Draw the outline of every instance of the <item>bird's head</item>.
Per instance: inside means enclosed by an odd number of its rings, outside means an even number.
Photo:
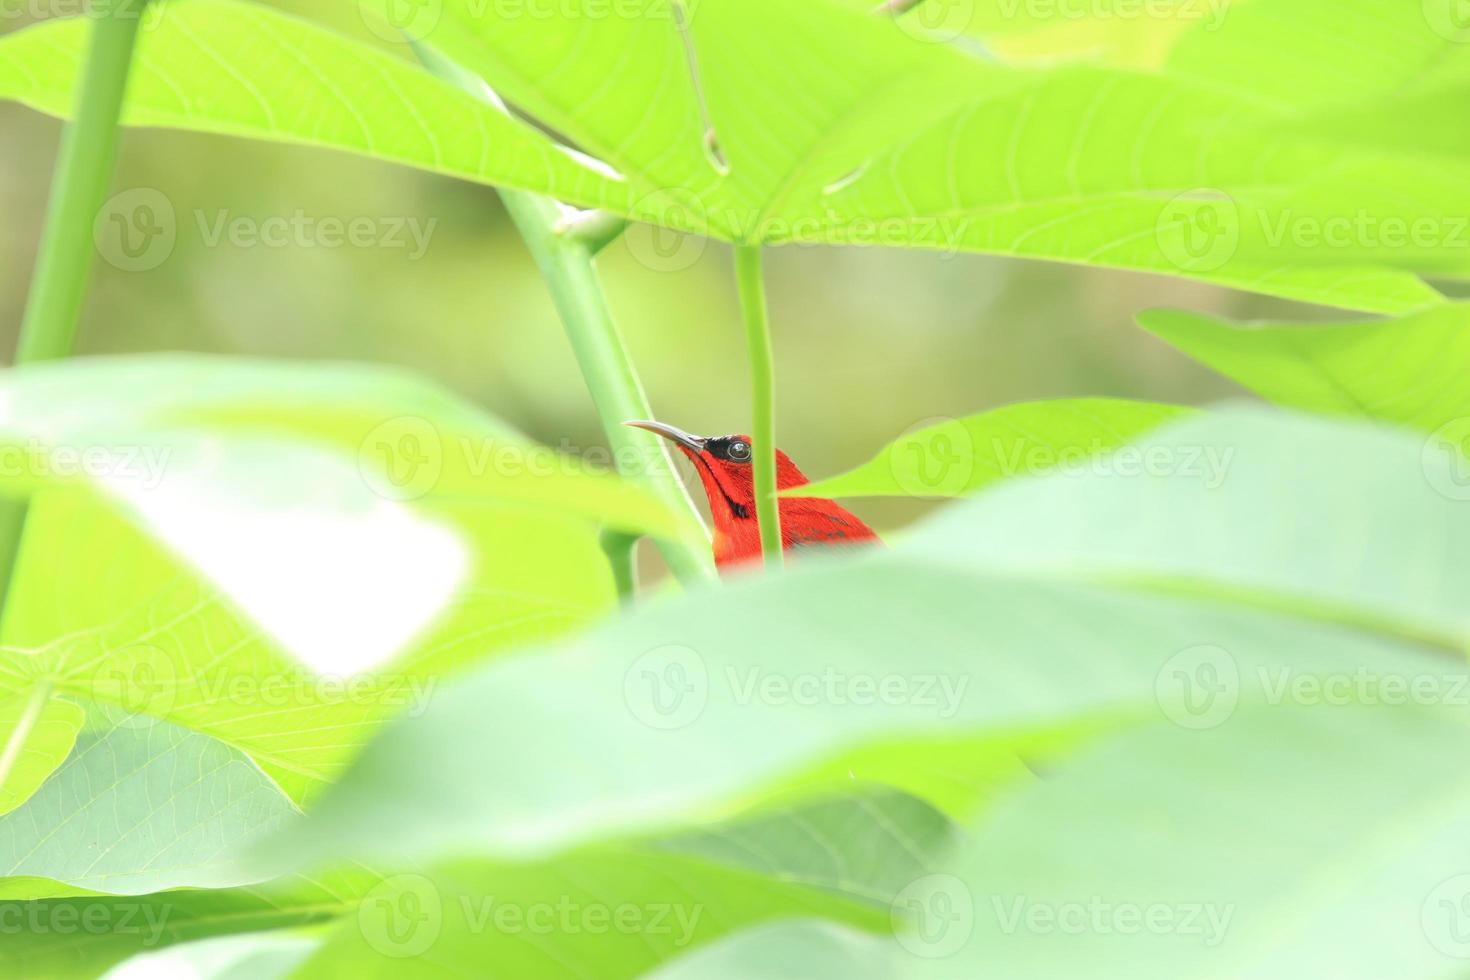
[[[628,425],[652,432],[674,443],[693,463],[701,479],[713,511],[720,502],[731,512],[731,516],[741,519],[755,516],[755,498],[752,465],[752,445],[750,437],[742,434],[708,437],[696,436],[667,424],[653,421],[628,421]],[[799,486],[809,481],[784,452],[776,450],[777,489]]]

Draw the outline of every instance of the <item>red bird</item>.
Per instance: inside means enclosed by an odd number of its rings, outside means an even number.
[[[652,421],[631,421],[626,424],[653,432],[675,443],[693,463],[705,488],[714,525],[713,546],[716,565],[723,571],[740,564],[759,560],[762,554],[756,510],[750,437],[743,435],[698,437],[668,425]],[[817,546],[880,542],[877,534],[854,514],[832,501],[823,498],[781,497],[778,501],[784,551]],[[807,484],[809,480],[779,448],[776,453],[776,479],[778,491]]]

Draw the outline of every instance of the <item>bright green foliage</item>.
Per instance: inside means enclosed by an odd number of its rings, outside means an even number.
[[[689,7],[661,0],[619,7],[573,3],[555,16],[509,16],[455,0],[425,9],[405,26],[406,34],[482,75],[493,88],[600,160],[602,168],[572,158],[535,130],[403,62],[252,5],[203,0],[163,6],[144,38],[127,120],[331,146],[475,179],[542,191],[578,205],[601,206],[646,221],[744,243],[820,241],[971,250],[1186,275],[1248,289],[1345,307],[1400,313],[1434,303],[1438,294],[1402,270],[1461,268],[1464,257],[1447,228],[1465,204],[1463,161],[1455,157],[1429,173],[1383,132],[1362,144],[1298,132],[1292,112],[1188,71],[1146,75],[1115,69],[1060,65],[1038,71],[988,62],[879,18],[826,1],[704,0]],[[0,92],[51,112],[63,112],[84,36],[76,23],[36,27],[4,40],[9,74],[0,69]],[[1389,247],[1362,235],[1326,253],[1300,231],[1361,213],[1369,224],[1428,222],[1440,233]],[[1425,57],[1454,45],[1424,28]],[[187,91],[172,76],[187,68]]]
[[[1177,311],[1149,311],[1139,316],[1139,324],[1194,358],[1275,403],[1315,412],[1380,419],[1428,431],[1470,416],[1470,392],[1464,381],[1470,374],[1470,305],[1450,305],[1397,320],[1334,324],[1233,324],[1213,318]]]
[[[115,714],[111,722],[88,730],[78,738],[75,751],[22,806],[0,818],[0,875],[45,877],[80,888],[117,894],[140,894],[179,886],[222,887],[250,881],[251,875],[231,866],[230,855],[240,843],[278,828],[297,811],[270,780],[242,754],[217,741],[145,716]]]
[[[69,754],[85,717],[83,709],[76,703],[54,694],[45,687],[37,686],[0,704],[0,731],[6,734],[0,748],[0,815],[8,813],[27,799],[41,783]]]
[[[298,802],[334,775],[384,716],[422,707],[442,675],[494,651],[587,624],[612,608],[616,597],[597,542],[599,525],[668,533],[674,527],[661,508],[630,488],[504,430],[435,389],[380,370],[309,370],[194,357],[68,363],[14,373],[0,392],[0,436],[27,465],[8,469],[11,486],[51,488],[34,498],[19,574],[7,610],[0,690],[7,698],[28,697],[38,686],[161,718],[212,736],[246,752]],[[104,455],[87,470],[75,461],[100,450]],[[323,682],[320,671],[360,675]]]
[[[900,735],[1033,731],[1106,715],[1122,722],[1159,712],[1157,676],[1170,657],[1217,647],[1229,650],[1246,699],[1266,697],[1258,678],[1289,664],[1304,672],[1357,663],[1379,672],[1439,675],[1464,669],[1400,644],[1310,623],[1316,617],[1368,623],[1374,630],[1459,641],[1467,634],[1461,569],[1450,558],[1467,529],[1453,502],[1436,495],[1419,471],[1418,440],[1376,431],[1228,413],[1164,430],[1151,445],[1169,450],[1237,447],[1225,484],[1203,491],[1206,475],[1180,465],[1167,473],[1057,475],[1031,486],[1018,482],[963,506],[902,546],[851,564],[821,565],[644,610],[564,649],[495,664],[443,694],[424,715],[390,728],[288,837],[285,848],[296,860],[319,860],[323,853],[407,855],[468,846],[509,853],[687,818],[824,756]],[[505,744],[525,729],[544,733],[530,750],[489,759],[433,752],[441,744]],[[1367,527],[1382,513],[1395,514],[1392,532],[1354,536],[1329,549],[1324,528]],[[886,678],[903,697],[843,687],[853,680],[875,687]],[[1195,583],[1210,603],[1178,595],[1175,580]],[[1268,616],[1247,610],[1263,603],[1297,614]],[[708,630],[705,623],[733,621],[738,631]],[[901,592],[906,600],[898,609],[882,598]]]
[[[787,496],[891,496],[948,497],[972,493],[994,482],[1013,477],[1043,473],[1060,466],[1079,466],[1133,440],[1141,433],[1187,413],[1184,407],[1144,402],[1104,399],[1075,399],[1015,404],[964,418],[939,421],[908,433],[886,446],[875,459],[847,473],[787,492]]]

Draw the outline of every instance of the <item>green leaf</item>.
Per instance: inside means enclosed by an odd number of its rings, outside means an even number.
[[[1119,735],[1070,762],[1040,787],[1005,804],[980,826],[968,857],[934,888],[974,911],[967,921],[939,923],[929,905],[904,944],[913,954],[906,977],[1016,975],[1301,977],[1461,976],[1465,949],[1461,900],[1468,886],[1462,845],[1470,826],[1470,801],[1457,774],[1470,731],[1462,701],[1380,700],[1370,689],[1371,708],[1323,700],[1243,710],[1218,727],[1190,732],[1164,724]]]
[[[214,740],[152,718],[123,716],[82,733],[72,754],[23,805],[0,818],[0,875],[41,877],[94,891],[134,895],[180,886],[223,887],[252,881],[251,873],[238,867],[231,856],[240,843],[278,828],[297,811],[274,784],[242,754]]]
[[[1249,412],[1228,412],[1172,426],[1149,441],[1139,459],[1180,465],[1015,483],[966,503],[895,549],[850,561],[814,562],[790,574],[733,583],[717,595],[697,594],[645,610],[558,650],[492,664],[444,692],[422,716],[389,726],[301,824],[288,830],[272,853],[289,861],[319,861],[334,854],[411,855],[458,849],[519,853],[705,816],[725,803],[858,746],[926,734],[1016,736],[1110,717],[1116,725],[1182,710],[1167,698],[1169,671],[1226,654],[1241,680],[1240,701],[1264,700],[1259,678],[1288,665],[1305,672],[1351,666],[1406,676],[1464,674],[1461,663],[1376,634],[1427,635],[1460,645],[1470,633],[1463,602],[1466,570],[1450,557],[1470,550],[1464,513],[1425,481],[1418,440],[1394,432]],[[1182,460],[1188,447],[1235,448],[1226,483],[1209,490]],[[443,751],[445,745],[511,744],[529,730],[539,734],[521,753],[489,756]],[[1372,634],[1315,622],[1324,619],[1367,626]]]
[[[270,937],[272,930],[289,930],[292,935],[352,913],[361,898],[383,879],[379,876],[359,871],[336,871],[306,879],[296,878],[254,886],[215,890],[187,889],[133,897],[83,896],[8,903],[13,920],[25,925],[0,944],[0,968],[10,976],[58,978],[94,977],[136,954],[212,937],[245,934]]]
[[[157,976],[180,975],[195,980],[286,980],[319,945],[315,938],[287,932],[218,937],[180,944],[162,951],[142,954],[132,958],[107,974],[107,980],[131,980]]]
[[[476,179],[551,193],[567,202],[742,243],[824,242],[960,249],[1181,275],[1316,303],[1403,313],[1443,299],[1407,270],[1456,268],[1463,258],[1446,239],[1410,249],[1323,249],[1271,234],[1278,224],[1364,213],[1369,220],[1446,221],[1464,212],[1463,172],[1442,173],[1430,194],[1415,160],[1344,149],[1282,128],[1282,111],[1210,84],[1101,68],[1023,69],[974,58],[879,18],[825,1],[705,0],[690,7],[659,0],[610,16],[600,4],[574,5],[551,16],[500,17],[458,0],[418,11],[406,34],[477,72],[509,100],[602,161],[600,167],[579,162],[531,128],[383,53],[250,5],[201,0],[159,5],[158,24],[144,33],[126,120],[330,146]],[[56,113],[67,105],[83,38],[80,23],[41,24],[0,41],[12,70],[0,74],[0,93]],[[181,65],[190,71],[187,94],[171,76]]]
[[[994,482],[1018,476],[1042,473],[1057,467],[1078,467],[1136,439],[1141,433],[1188,413],[1184,407],[1155,403],[1105,399],[1072,399],[1014,404],[958,419],[945,419],[906,434],[886,446],[875,459],[847,473],[785,492],[787,496],[890,496],[949,497],[972,493]]]
[[[755,975],[770,980],[804,980],[816,976],[839,976],[853,980],[888,980],[897,976],[893,944],[874,936],[831,922],[806,920],[773,923],[742,930],[679,958],[647,975],[646,980],[744,980]]]
[[[410,63],[261,5],[218,0],[150,4],[131,71],[123,122],[129,125],[181,128],[339,149],[459,177],[550,192],[589,205],[620,199],[625,192],[609,176],[580,162],[532,128],[438,80]],[[50,21],[9,35],[0,42],[0,93],[56,117],[68,115],[86,44],[88,17]]]
[[[437,389],[382,370],[237,362],[217,358],[161,357],[75,361],[9,373],[0,384],[0,442],[22,465],[7,468],[6,489],[37,489],[4,628],[8,649],[0,652],[0,695],[23,696],[37,683],[202,731],[248,753],[298,802],[332,777],[385,716],[422,705],[439,676],[499,650],[581,626],[615,608],[613,584],[598,544],[599,525],[673,533],[661,507],[629,486],[525,440]],[[367,666],[366,676],[338,677]]]
[[[958,830],[944,815],[920,799],[889,789],[870,785],[842,795],[785,803],[703,829],[677,834],[654,843],[658,850],[699,856],[719,863],[744,868],[774,878],[831,891],[854,900],[887,905],[910,880],[936,868],[944,856],[960,842]]]
[[[8,813],[27,800],[48,776],[70,753],[85,717],[83,709],[76,703],[55,695],[47,686],[37,685],[25,694],[0,702],[0,815]]]
[[[520,865],[458,860],[421,874],[392,875],[365,897],[355,918],[341,923],[302,968],[302,976],[437,977],[449,974],[568,978],[601,977],[632,980],[662,962],[745,925],[787,917],[822,916],[872,929],[887,927],[887,915],[805,887],[676,855],[581,851],[553,861]]]
[[[1470,416],[1470,392],[1463,383],[1470,369],[1470,305],[1456,304],[1395,320],[1335,324],[1235,323],[1180,311],[1152,310],[1139,315],[1139,324],[1185,353],[1272,402],[1309,411],[1380,419],[1428,431]]]

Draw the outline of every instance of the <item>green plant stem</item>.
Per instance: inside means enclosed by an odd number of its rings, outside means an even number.
[[[765,564],[769,568],[781,568],[784,559],[776,487],[776,454],[774,408],[774,366],[764,287],[760,246],[736,246],[735,261],[740,301],[746,329],[753,413],[752,430],[753,472],[758,525]]]
[[[600,537],[600,544],[609,561],[619,599],[623,604],[629,604],[636,598],[637,584],[636,547],[638,536],[609,528],[603,530]]]
[[[561,208],[551,199],[529,192],[500,189],[502,200],[539,268],[553,298],[621,473],[658,495],[673,512],[699,520],[692,501],[678,479],[667,450],[658,437],[622,424],[630,420],[654,417],[598,281],[590,250],[583,241],[556,233]],[[687,541],[657,541],[666,563],[681,582],[689,583],[710,577],[711,563],[706,550],[699,554]]]
[[[101,6],[94,16],[81,85],[71,122],[65,127],[59,148],[44,229],[14,359],[16,365],[63,358],[71,353],[93,259],[92,228],[109,188],[117,152],[118,122],[142,11],[141,3],[118,2]],[[5,501],[0,507],[0,616],[11,586],[24,529],[27,503],[23,499]]]
[[[550,291],[600,419],[620,473],[655,495],[691,529],[678,540],[657,539],[656,544],[673,574],[686,585],[712,578],[713,565],[699,512],[679,479],[664,440],[650,433],[623,425],[628,420],[653,418],[652,411],[600,285],[593,260],[597,251],[612,239],[607,235],[584,236],[565,232],[565,214],[552,198],[535,193],[501,188],[498,193],[537,265]],[[430,71],[490,103],[500,105],[492,90],[481,80],[426,45],[414,43],[415,53]]]

